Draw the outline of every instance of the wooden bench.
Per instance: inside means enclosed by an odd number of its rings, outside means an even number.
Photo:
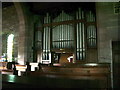
[[[35,71],[36,69],[34,68],[38,68],[38,63],[29,63],[29,67],[28,65],[17,65],[19,64],[15,65],[16,67],[16,71],[17,69],[19,73],[18,73],[20,77],[22,74],[22,73],[30,71]]]
[[[13,70],[3,70],[2,69],[1,74],[6,74],[13,75]]]
[[[15,65],[17,70],[21,71],[25,71],[27,67],[26,65]]]
[[[20,77],[22,72],[26,72],[27,66],[28,65],[21,65],[17,64],[14,62],[0,62],[0,70],[2,70],[1,73],[4,74],[13,74],[14,70],[12,69],[15,67],[17,71],[18,69],[18,74]],[[31,63],[31,67],[32,65],[34,69],[36,66],[36,64],[35,63]],[[33,69],[33,71],[34,71],[34,70]],[[15,70],[15,72],[16,72],[16,71]]]
[[[31,67],[31,71],[35,71],[35,68],[38,68],[38,63],[32,62],[30,63]]]
[[[50,67],[46,66],[42,66],[43,73],[44,72],[55,72],[68,73],[88,73],[86,74],[95,73],[99,73],[97,74],[102,73],[106,73],[106,74],[110,73],[110,67],[107,63],[107,65],[103,64],[102,66],[102,64],[98,64],[95,66],[94,66],[83,64],[79,65],[78,67],[78,65],[74,66],[62,66],[58,67],[52,66]]]
[[[32,76],[38,76],[36,77],[43,76],[47,76],[56,77],[69,78],[84,79],[90,79],[92,80],[97,79],[95,80],[99,79],[104,80],[108,83],[106,83],[108,88],[109,87],[111,86],[110,81],[110,68],[109,64],[98,64],[94,66],[93,64],[92,66],[87,64],[88,65],[84,64],[80,64],[82,65],[72,66],[62,66],[58,67],[52,66],[42,66],[42,71],[39,70],[34,72],[28,72],[27,75]]]
[[[20,65],[16,64],[15,67],[16,65],[16,70],[18,70],[18,76],[21,76],[22,74],[22,72],[26,72],[27,66],[25,65]]]
[[[0,62],[0,70],[6,70],[7,68],[7,62]]]
[[[65,77],[67,78],[61,77],[56,77],[56,75],[54,75],[54,77],[49,76],[51,75],[45,76],[34,77],[32,76],[33,77],[29,76],[24,76],[20,77],[13,75],[2,75],[2,87],[3,89],[10,88],[79,88],[87,90],[91,89],[100,90],[105,90],[107,87],[107,81],[103,79],[97,79],[83,78],[85,79],[81,78],[71,78]]]
[[[15,62],[1,62],[0,66],[4,66],[3,67],[1,70],[1,74],[6,74],[13,75],[17,75],[18,73],[19,72],[15,69],[14,64],[15,66]]]
[[[90,79],[94,78],[92,79],[99,78],[103,78],[107,80],[108,79],[109,79],[110,72],[107,71],[107,70],[103,72],[98,70],[92,70],[86,69],[88,70],[83,69],[82,71],[82,68],[75,68],[73,69],[72,67],[72,69],[70,68],[71,69],[65,68],[67,70],[64,70],[64,68],[60,69],[62,68],[58,69],[57,70],[54,66],[54,70],[48,71],[49,72],[45,71],[45,73],[43,69],[43,72],[38,70],[39,71],[29,72],[28,75],[33,76],[49,76],[47,75],[54,76],[55,75],[57,77],[64,77],[79,78],[92,78]],[[76,71],[78,70],[77,69],[79,70],[81,71]],[[77,70],[73,70],[75,69],[76,69]]]

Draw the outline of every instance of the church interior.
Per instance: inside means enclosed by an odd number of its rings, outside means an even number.
[[[81,88],[85,90],[93,89],[98,90],[114,90],[115,88],[119,88],[120,76],[119,68],[120,64],[120,40],[119,36],[120,30],[119,22],[120,22],[119,16],[120,12],[120,2],[2,2],[2,49],[0,55],[0,63],[1,85],[3,90],[9,88]]]

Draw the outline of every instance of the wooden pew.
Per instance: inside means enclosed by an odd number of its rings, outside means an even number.
[[[18,75],[18,71],[15,69],[8,69],[4,70],[1,70],[1,74],[5,74],[14,75]]]
[[[108,83],[106,83],[109,88],[111,87],[110,76],[110,68],[109,64],[98,64],[94,66],[95,65],[90,66],[92,65],[84,64],[80,64],[82,65],[78,65],[74,66],[76,65],[70,66],[66,66],[68,65],[64,66],[57,67],[51,66],[53,67],[49,66],[50,67],[46,66],[42,66],[42,71],[38,70],[39,71],[31,72],[27,73],[27,75],[32,76],[39,76],[37,77],[42,76],[48,76],[55,77],[53,76],[57,77],[61,77],[66,78],[66,77],[79,79],[90,79],[92,80],[97,79],[95,80],[100,79],[104,80]]]
[[[31,67],[31,71],[36,71],[37,68],[38,70],[38,63],[32,62],[30,63]]]
[[[7,62],[0,62],[0,70],[6,70],[7,68]]]
[[[79,65],[74,66],[70,65],[72,66],[64,66],[56,67],[52,66],[54,67],[42,66],[43,73],[44,72],[57,72],[60,73],[58,72],[65,73],[83,73],[90,74],[99,73],[97,74],[102,73],[106,73],[106,74],[110,73],[110,66],[107,64],[96,64],[95,66],[87,64],[81,64],[78,66]]]
[[[20,65],[15,63],[15,62],[5,62],[8,63],[6,64],[6,68],[4,67],[1,69],[2,70],[1,73],[3,73],[3,74],[15,74],[16,75],[17,74],[16,71],[18,71],[18,76],[21,76],[23,72],[23,73],[27,71],[35,71],[35,67],[38,67],[38,64],[35,63],[30,63],[29,65],[26,61],[26,65]],[[3,66],[3,62],[2,62],[2,66]],[[7,64],[9,64],[7,65]],[[28,65],[27,64],[28,64]],[[5,66],[5,65],[4,65]],[[32,68],[31,67],[32,67]],[[4,68],[4,69],[3,68]],[[33,70],[34,69],[34,70]],[[14,72],[15,71],[15,72]]]
[[[6,74],[13,75],[13,70],[3,70],[2,69],[1,74]]]
[[[3,66],[4,67],[6,67],[1,70],[1,74],[8,74],[13,75],[17,75],[18,73],[15,66],[15,62],[2,62]]]
[[[28,65],[20,65],[16,64],[15,67],[16,65],[16,70],[18,70],[18,76],[21,76],[22,74],[22,72],[26,72],[27,66]]]
[[[49,76],[51,75],[45,76],[34,77],[28,76],[27,77],[25,76],[20,77],[13,75],[2,75],[2,87],[3,89],[10,88],[80,88],[86,90],[90,90],[88,89],[94,90],[92,89],[99,90],[105,90],[107,87],[106,83],[108,83],[103,79],[95,79],[85,78],[83,79],[84,78],[79,78],[75,79],[77,78],[60,77],[56,77],[56,75],[53,77]]]
[[[31,71],[35,71],[36,69],[37,67],[38,69],[38,63],[32,63],[26,62],[26,65],[21,65],[17,64],[15,65],[17,70],[18,70],[19,74],[20,77],[23,73]]]
[[[15,65],[17,70],[24,71],[26,70],[27,66],[25,65]]]

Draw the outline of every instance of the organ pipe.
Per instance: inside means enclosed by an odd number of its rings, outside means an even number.
[[[46,26],[45,28],[44,26],[43,37],[43,60],[49,60],[49,56],[50,48],[50,27]],[[44,16],[44,23],[50,23],[50,17],[48,13],[47,13],[45,18]]]
[[[96,46],[96,30],[95,26],[90,26],[87,28],[87,32],[88,44],[89,47],[93,47]]]
[[[58,38],[56,37],[60,38],[56,41],[58,48],[72,48],[70,47],[74,44],[71,44],[72,40],[72,36],[71,35],[73,30],[70,29],[73,29],[73,26],[68,24],[69,25],[59,25],[54,28],[53,33],[57,30],[59,32],[57,32],[55,37],[52,38]],[[71,20],[72,18],[72,17],[68,15],[63,11],[59,14],[61,15],[58,15],[57,19],[58,17],[58,22],[67,20]],[[55,41],[52,42],[55,43]],[[54,22],[56,19],[55,17],[55,19]]]
[[[83,60],[85,57],[85,34],[84,36],[85,32],[84,23],[80,22],[82,23],[78,23],[76,24],[76,28],[77,32],[76,30],[77,36],[77,46],[76,59],[79,60]],[[84,19],[84,11],[80,8],[78,8],[78,11],[76,13],[76,19]]]

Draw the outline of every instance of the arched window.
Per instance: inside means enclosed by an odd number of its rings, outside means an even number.
[[[12,57],[13,59],[12,55],[13,49],[13,43],[14,35],[12,34],[10,34],[7,39],[7,58],[8,62],[12,62]]]

